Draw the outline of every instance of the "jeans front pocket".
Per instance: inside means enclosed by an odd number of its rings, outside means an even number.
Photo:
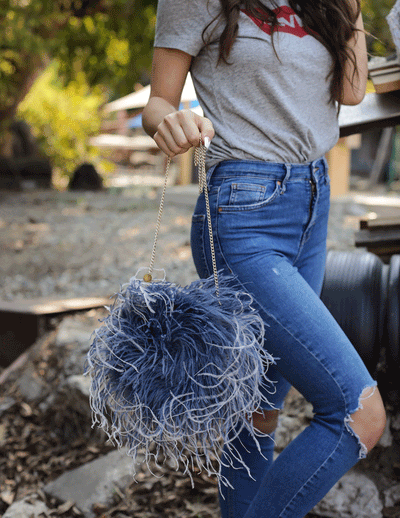
[[[230,179],[226,181],[221,185],[218,202],[218,212],[226,212],[256,210],[263,207],[271,203],[279,195],[281,186],[281,181],[274,179],[252,179],[248,178],[244,179],[240,178],[238,179]]]

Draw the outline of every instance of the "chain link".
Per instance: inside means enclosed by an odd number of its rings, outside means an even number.
[[[199,187],[199,192],[205,194],[207,220],[212,260],[213,273],[217,297],[219,297],[219,285],[215,251],[211,218],[211,213],[209,201],[205,163],[205,159],[207,148],[201,143],[195,150],[194,163],[198,167]],[[166,190],[167,186],[170,166],[171,162],[171,158],[169,156],[165,168],[165,175],[163,188],[158,213],[154,240],[149,267],[148,273],[144,275],[144,281],[149,282],[152,280],[152,274],[154,266],[155,256],[162,215],[164,207]]]
[[[165,169],[165,175],[163,188],[157,218],[156,227],[153,246],[151,256],[148,273],[144,276],[144,280],[149,283],[152,279],[152,274],[154,266],[155,257],[156,249],[158,238],[161,222],[162,215],[164,207],[166,189],[167,187],[169,173],[171,161],[171,157],[168,157]]]
[[[208,228],[212,262],[214,280],[215,284],[216,292],[217,297],[219,297],[219,288],[218,275],[216,261],[215,251],[211,218],[211,214],[209,200],[207,181],[205,163],[205,157],[207,149],[204,145],[200,144],[200,146],[195,149],[195,164],[198,168],[199,183],[199,187],[200,195],[203,191],[205,197]]]

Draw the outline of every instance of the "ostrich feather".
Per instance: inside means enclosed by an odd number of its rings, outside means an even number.
[[[100,327],[96,330],[86,359],[85,372],[91,378],[90,401],[94,425],[100,426],[119,447],[126,446],[135,466],[140,451],[148,465],[152,457],[156,462],[163,457],[172,459],[177,470],[181,467],[192,478],[191,472],[196,467],[218,477],[219,484],[230,485],[220,474],[221,460],[221,442],[226,443],[229,453],[222,462],[238,460],[248,469],[237,451],[231,443],[243,428],[247,428],[258,445],[257,432],[252,426],[251,415],[266,400],[262,387],[267,385],[266,371],[273,358],[263,349],[264,335],[264,323],[253,307],[251,296],[237,289],[235,278],[220,275],[219,293],[216,297],[214,279],[198,280],[185,287],[162,280],[148,283],[138,279],[138,273],[117,295]]]

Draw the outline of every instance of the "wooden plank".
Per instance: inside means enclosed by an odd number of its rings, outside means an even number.
[[[349,189],[349,183],[351,160],[351,153],[346,143],[345,139],[339,139],[338,143],[327,153],[326,157],[328,162],[330,173],[331,184],[330,188],[331,196],[339,196],[347,193]]]
[[[355,232],[355,238],[356,246],[360,247],[365,246],[372,246],[376,247],[391,244],[395,244],[400,246],[400,230],[395,229],[381,230],[372,231],[364,229],[359,231]]]
[[[396,228],[400,229],[400,217],[387,217],[385,218],[382,217],[374,219],[368,219],[360,220],[360,229],[378,230],[379,229],[387,229],[391,228],[392,229]]]
[[[42,298],[11,301],[0,300],[0,313],[20,313],[36,315],[48,315],[60,313],[66,313],[86,310],[103,307],[105,305],[109,305],[111,301],[110,298],[94,296],[87,296],[89,297],[69,298],[58,299],[48,298]]]
[[[47,330],[51,329],[51,319],[57,316],[93,309],[100,308],[113,302],[112,298],[93,296],[83,297],[58,299],[50,298],[41,298],[18,301],[8,301],[0,300],[0,366],[6,367],[12,362],[39,338]]]
[[[393,92],[380,94],[374,93],[367,94],[362,102],[355,106],[342,106],[339,116],[340,136],[345,136],[365,131],[372,128],[378,128],[400,125],[400,90]]]

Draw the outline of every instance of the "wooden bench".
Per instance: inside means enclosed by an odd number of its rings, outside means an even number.
[[[51,319],[58,316],[99,308],[111,303],[110,298],[102,297],[89,297],[69,298],[58,299],[50,298],[41,298],[17,301],[10,301],[0,300],[0,341],[1,345],[0,352],[0,366],[4,367],[8,365],[12,362],[31,345],[47,330],[51,328]]]
[[[360,220],[360,230],[355,233],[355,247],[364,247],[369,251],[380,257],[385,263],[389,263],[391,255],[400,254],[400,217],[383,217],[375,219]]]

